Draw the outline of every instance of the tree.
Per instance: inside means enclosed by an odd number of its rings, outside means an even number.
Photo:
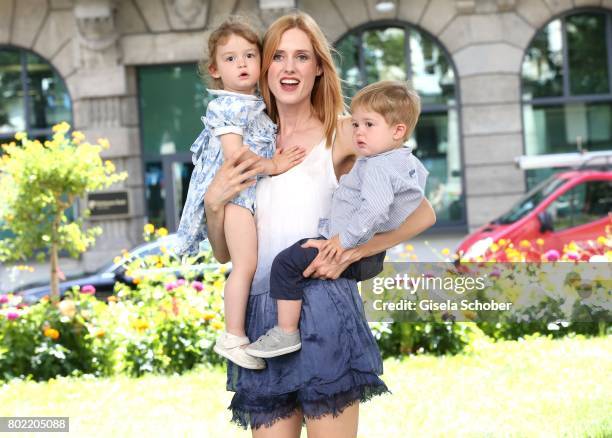
[[[72,220],[67,217],[66,210],[71,207],[77,198],[84,196],[86,192],[103,189],[128,177],[126,172],[116,173],[113,163],[100,157],[100,151],[109,147],[107,139],[98,139],[97,144],[89,144],[82,133],[75,131],[68,135],[70,127],[65,121],[53,127],[53,138],[42,143],[38,140],[31,140],[23,133],[17,133],[15,138],[21,145],[12,142],[1,146],[4,152],[0,160],[0,231],[9,230],[9,237],[0,240],[0,261],[23,260],[34,255],[41,260],[46,257],[45,250],[49,253],[51,273],[51,298],[55,301],[59,299],[58,252],[64,249],[74,258],[95,243],[95,238],[103,232],[99,226],[83,230],[83,218],[90,214],[86,209],[82,216]]]

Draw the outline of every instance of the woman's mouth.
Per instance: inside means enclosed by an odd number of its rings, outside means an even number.
[[[283,91],[291,92],[296,90],[300,82],[299,80],[295,79],[283,78],[285,79],[281,79],[280,84]]]

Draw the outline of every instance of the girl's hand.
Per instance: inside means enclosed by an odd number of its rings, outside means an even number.
[[[303,161],[306,155],[304,149],[299,146],[294,146],[290,148],[277,149],[272,159],[271,160],[273,164],[270,175],[276,175],[281,174],[287,171]]]
[[[347,269],[350,264],[356,261],[360,258],[357,248],[345,250],[339,262],[335,262],[331,257],[324,257],[321,252],[321,250],[326,241],[322,240],[310,239],[301,246],[305,248],[313,247],[319,249],[318,255],[303,273],[304,277],[310,277],[314,278],[335,280]]]
[[[261,163],[262,158],[258,156],[253,156],[247,159],[244,158],[250,150],[246,147],[242,147],[237,151],[223,163],[207,189],[204,199],[205,203],[210,210],[214,212],[218,211],[222,208],[239,193],[246,188],[253,185],[256,181],[255,176],[263,171],[263,167]],[[244,161],[240,162],[242,158]]]

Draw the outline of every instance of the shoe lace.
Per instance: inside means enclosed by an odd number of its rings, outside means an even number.
[[[265,339],[270,338],[275,341],[279,341],[277,340],[281,339],[277,336],[275,336],[272,334],[276,332],[273,331],[269,331],[265,333],[262,339],[262,344],[264,340]]]

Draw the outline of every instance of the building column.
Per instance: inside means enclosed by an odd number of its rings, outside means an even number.
[[[73,10],[77,27],[78,39],[77,61],[78,67],[74,84],[74,128],[83,132],[90,142],[96,142],[98,138],[108,138],[111,147],[102,152],[102,158],[113,161],[118,172],[128,171],[128,179],[109,187],[105,192],[127,191],[128,203],[128,213],[122,214],[93,216],[86,221],[86,226],[100,226],[103,230],[94,247],[83,254],[83,270],[91,271],[108,262],[123,249],[128,249],[142,241],[142,229],[145,219],[144,187],[143,168],[140,147],[136,77],[135,69],[122,66],[118,31],[116,25],[117,2],[113,0],[76,0]],[[81,199],[79,203],[80,210],[87,208],[86,199]]]

